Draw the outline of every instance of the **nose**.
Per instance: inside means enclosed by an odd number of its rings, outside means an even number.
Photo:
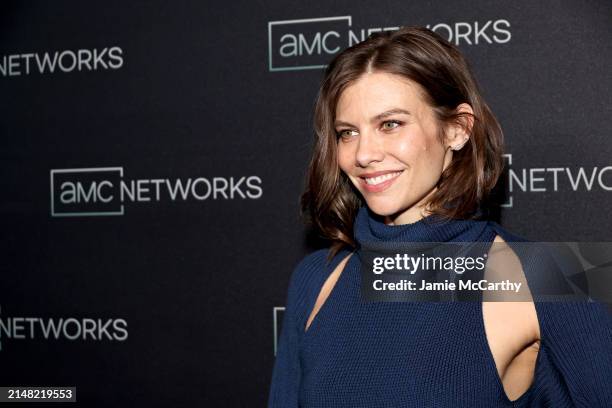
[[[382,145],[382,141],[373,134],[364,132],[359,137],[355,158],[356,162],[356,166],[366,168],[372,163],[382,161],[384,157],[384,150]]]

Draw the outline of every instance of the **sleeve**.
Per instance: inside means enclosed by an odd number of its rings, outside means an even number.
[[[603,407],[612,407],[612,315],[603,303],[597,302],[575,301],[573,302],[536,302],[536,307],[540,318],[541,336],[542,346],[547,348],[553,363],[560,373],[566,384],[567,388],[574,403],[578,407],[592,408]]]
[[[298,407],[298,392],[301,372],[298,351],[298,328],[295,317],[295,304],[288,299],[285,310],[272,377],[268,402],[268,408],[287,407]]]
[[[313,280],[321,269],[325,254],[324,250],[319,250],[303,259],[295,268],[290,279],[285,309],[275,362],[273,369],[267,408],[298,408],[298,395],[301,376],[301,370],[299,356],[299,347],[301,324],[302,318],[314,285]]]

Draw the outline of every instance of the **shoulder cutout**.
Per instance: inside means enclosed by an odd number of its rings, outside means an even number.
[[[313,309],[306,323],[305,332],[307,332],[312,322],[327,299],[335,286],[350,257],[354,254],[350,253],[344,258],[340,262],[335,268],[334,270],[328,277],[323,285],[317,298]]]
[[[498,234],[491,248],[486,266],[484,279],[491,281],[502,281],[507,279],[513,282],[522,283],[521,291],[527,294],[527,301],[505,301],[490,295],[484,296],[482,304],[483,319],[487,341],[499,376],[507,396],[511,400],[518,399],[523,393],[527,391],[533,380],[540,337],[540,331],[537,313],[531,296],[520,260],[514,252]]]

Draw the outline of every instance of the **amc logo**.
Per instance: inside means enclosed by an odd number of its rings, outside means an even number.
[[[351,16],[340,16],[338,17],[330,17],[277,21],[268,22],[269,54],[269,71],[276,71],[312,69],[324,68],[332,55],[338,52],[346,46],[346,29],[351,26]]]
[[[123,215],[124,210],[119,191],[123,173],[123,167],[103,167],[96,168],[50,169],[50,179],[51,217]]]

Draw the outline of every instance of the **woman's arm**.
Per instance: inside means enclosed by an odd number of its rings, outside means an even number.
[[[298,352],[298,327],[295,321],[295,303],[288,301],[286,305],[273,372],[268,402],[268,408],[285,407],[298,407],[298,392],[301,372],[300,368]]]
[[[542,347],[546,347],[553,363],[561,374],[574,403],[578,406],[587,408],[606,407],[612,407],[612,316],[601,302],[574,301],[576,302],[537,302],[536,307],[540,320],[542,335]]]
[[[290,279],[285,310],[272,377],[268,402],[268,408],[287,408],[298,407],[298,398],[301,375],[301,369],[299,357],[299,343],[304,327],[306,310],[312,307],[316,290],[321,284],[321,279],[325,279],[327,249],[321,249],[306,256],[295,268]]]
[[[565,296],[574,292],[571,288],[566,277],[580,271],[580,263],[573,262],[570,254],[558,252],[560,247],[528,242],[520,237],[511,234],[495,224],[497,231],[519,256],[531,292],[536,300],[535,305],[540,328],[540,347],[546,349],[546,353],[560,375],[574,405],[587,408],[612,407],[612,315],[603,303],[590,301],[584,296]],[[547,295],[551,295],[558,300],[546,301]]]

